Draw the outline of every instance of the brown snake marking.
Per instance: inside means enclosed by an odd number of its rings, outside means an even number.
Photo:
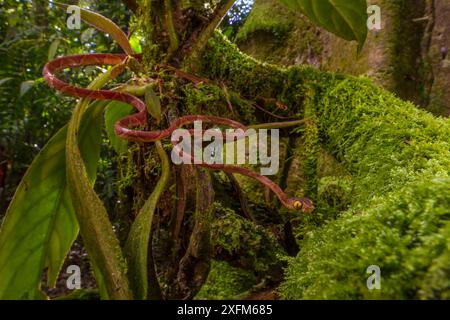
[[[147,109],[145,103],[137,97],[130,94],[116,91],[106,90],[91,90],[84,88],[73,86],[62,81],[55,76],[57,72],[67,68],[95,65],[117,65],[122,63],[127,59],[127,55],[123,54],[81,54],[57,58],[47,63],[43,70],[43,75],[48,84],[55,89],[70,96],[92,99],[120,101],[134,106],[138,112],[129,116],[120,119],[115,125],[115,132],[119,138],[130,141],[139,142],[154,142],[171,136],[172,132],[181,126],[198,121],[231,127],[232,128],[246,130],[245,125],[233,120],[214,116],[198,115],[190,115],[182,117],[173,122],[170,126],[163,130],[147,131],[133,129],[147,124]],[[312,201],[308,199],[295,197],[289,198],[279,186],[268,178],[248,169],[234,165],[222,164],[211,164],[201,163],[200,166],[213,170],[220,170],[231,173],[241,174],[255,179],[271,190],[276,194],[282,205],[291,210],[298,210],[307,213],[311,212],[314,208]],[[197,78],[184,72],[175,70],[176,75],[191,81]],[[133,57],[140,61],[141,56],[137,55]],[[171,141],[175,147],[177,142]]]

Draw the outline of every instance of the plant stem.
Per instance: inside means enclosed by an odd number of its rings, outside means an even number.
[[[171,54],[177,50],[179,46],[179,43],[177,33],[174,25],[173,16],[173,7],[171,1],[172,0],[164,0],[165,12],[166,31],[167,31],[169,35],[170,45],[170,50],[169,54]]]
[[[165,188],[169,179],[170,167],[167,155],[160,141],[156,141],[155,144],[158,154],[161,160],[162,169],[161,176],[154,190],[140,211],[131,228],[125,247],[129,268],[128,272],[130,279],[132,288],[135,294],[135,298],[143,300],[149,298],[151,299],[158,298],[159,287],[159,283],[151,283],[154,287],[149,288],[148,259],[148,252],[153,216],[157,203]]]
[[[311,119],[307,118],[299,120],[282,122],[268,123],[253,125],[246,127],[249,129],[278,129],[291,127],[300,125],[304,124]]]

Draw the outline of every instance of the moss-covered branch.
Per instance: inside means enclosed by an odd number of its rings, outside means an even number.
[[[284,298],[448,298],[450,294],[448,282],[450,271],[450,247],[448,241],[450,226],[450,125],[448,119],[434,117],[373,84],[369,79],[346,77],[328,73],[323,73],[307,67],[295,67],[283,69],[260,63],[238,52],[237,48],[218,35],[210,43],[210,47],[205,56],[205,75],[224,79],[231,86],[246,96],[276,96],[289,106],[293,115],[304,116],[305,99],[314,88],[313,110],[316,119],[321,147],[333,154],[351,175],[354,183],[350,208],[340,214],[336,220],[326,222],[312,232],[305,234],[298,257],[291,262],[282,291]],[[368,291],[366,284],[367,277],[366,270],[371,264],[380,266],[382,274],[382,290]]]

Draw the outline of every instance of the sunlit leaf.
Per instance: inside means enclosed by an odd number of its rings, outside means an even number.
[[[160,99],[156,94],[150,85],[146,88],[145,95],[145,99],[148,111],[151,116],[156,119],[157,122],[159,122],[161,118],[161,104]]]
[[[15,195],[7,211],[6,216],[0,231],[0,299],[38,299],[42,297],[39,288],[44,267],[48,266],[48,278],[50,285],[54,284],[65,257],[78,233],[78,226],[68,189],[66,181],[65,160],[65,145],[68,127],[64,127],[53,137],[41,151],[30,166],[16,191]],[[98,160],[100,156],[102,113],[105,103],[95,103],[86,113],[82,120],[80,132],[80,146],[86,166],[90,183],[95,180]]]
[[[293,9],[300,11],[319,26],[329,31],[346,40],[357,40],[360,50],[363,46],[367,36],[367,5],[366,0],[279,0],[283,3]]]
[[[90,24],[94,27],[101,31],[109,34],[119,45],[128,55],[134,54],[128,39],[126,35],[114,22],[107,18],[99,14],[86,9],[80,8],[81,19]],[[61,3],[53,2],[57,6],[66,9],[69,5]]]
[[[59,39],[55,39],[51,44],[48,51],[48,59],[49,61],[53,59],[55,56],[59,46],[60,42],[60,40]]]
[[[134,34],[133,34],[130,39],[130,44],[134,52],[138,54],[142,53],[142,50],[139,37]]]
[[[106,131],[111,145],[118,154],[122,154],[127,151],[128,143],[126,140],[119,139],[115,133],[114,128],[115,125],[118,120],[132,113],[134,109],[131,105],[124,103],[116,101],[111,101],[108,105],[105,111],[105,121]]]
[[[36,81],[30,80],[28,80],[21,83],[20,88],[19,97],[22,97],[24,95],[34,86],[35,82]]]

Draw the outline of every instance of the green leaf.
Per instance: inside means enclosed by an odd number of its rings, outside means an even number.
[[[142,48],[140,42],[140,37],[139,37],[135,34],[133,34],[130,39],[130,44],[134,52],[138,54],[142,53]]]
[[[23,81],[20,86],[19,98],[20,97],[22,97],[24,95],[34,86],[35,82],[32,80],[26,80],[28,81]]]
[[[132,113],[134,109],[134,107],[128,104],[116,101],[112,101],[107,105],[105,113],[105,123],[107,135],[111,145],[118,154],[122,154],[126,152],[128,147],[128,141],[119,139],[115,133],[114,128],[115,125],[118,120]]]
[[[99,14],[86,9],[80,8],[81,19],[88,23],[99,30],[106,33],[110,34],[111,36],[128,55],[133,55],[134,53],[131,47],[127,37],[125,33],[115,23],[109,19]],[[54,2],[55,5],[61,8],[68,9],[69,5],[61,3]]]
[[[66,145],[66,167],[68,184],[72,201],[80,228],[80,232],[94,270],[101,297],[111,299],[131,299],[133,295],[130,289],[127,274],[127,265],[122,252],[119,241],[115,234],[107,212],[101,200],[95,192],[87,178],[87,169],[84,163],[79,147],[78,138],[80,134],[80,123],[89,101],[83,98],[77,105],[68,126]],[[92,91],[100,88],[116,75],[123,66],[117,65],[98,77],[87,87]]]
[[[59,46],[60,42],[60,40],[59,39],[55,39],[51,44],[48,51],[48,61],[52,60],[55,56]]]
[[[7,211],[6,216],[0,231],[0,299],[38,299],[42,297],[39,291],[43,268],[48,266],[48,280],[51,286],[54,285],[60,269],[69,250],[78,233],[78,227],[66,181],[65,161],[65,146],[67,131],[67,125],[57,133],[47,144],[36,157],[22,180]],[[81,123],[80,136],[80,146],[87,169],[90,183],[94,182],[96,174],[98,160],[100,155],[102,115],[105,102],[95,104],[87,110],[86,114]]]
[[[367,5],[366,0],[279,0],[284,4],[293,9],[300,11],[319,26],[329,31],[346,40],[356,40],[359,45],[359,50],[361,50],[367,37]]]
[[[147,86],[145,93],[145,99],[148,111],[151,116],[156,119],[156,120],[159,124],[161,117],[161,103],[159,98],[154,91],[151,86]]]

